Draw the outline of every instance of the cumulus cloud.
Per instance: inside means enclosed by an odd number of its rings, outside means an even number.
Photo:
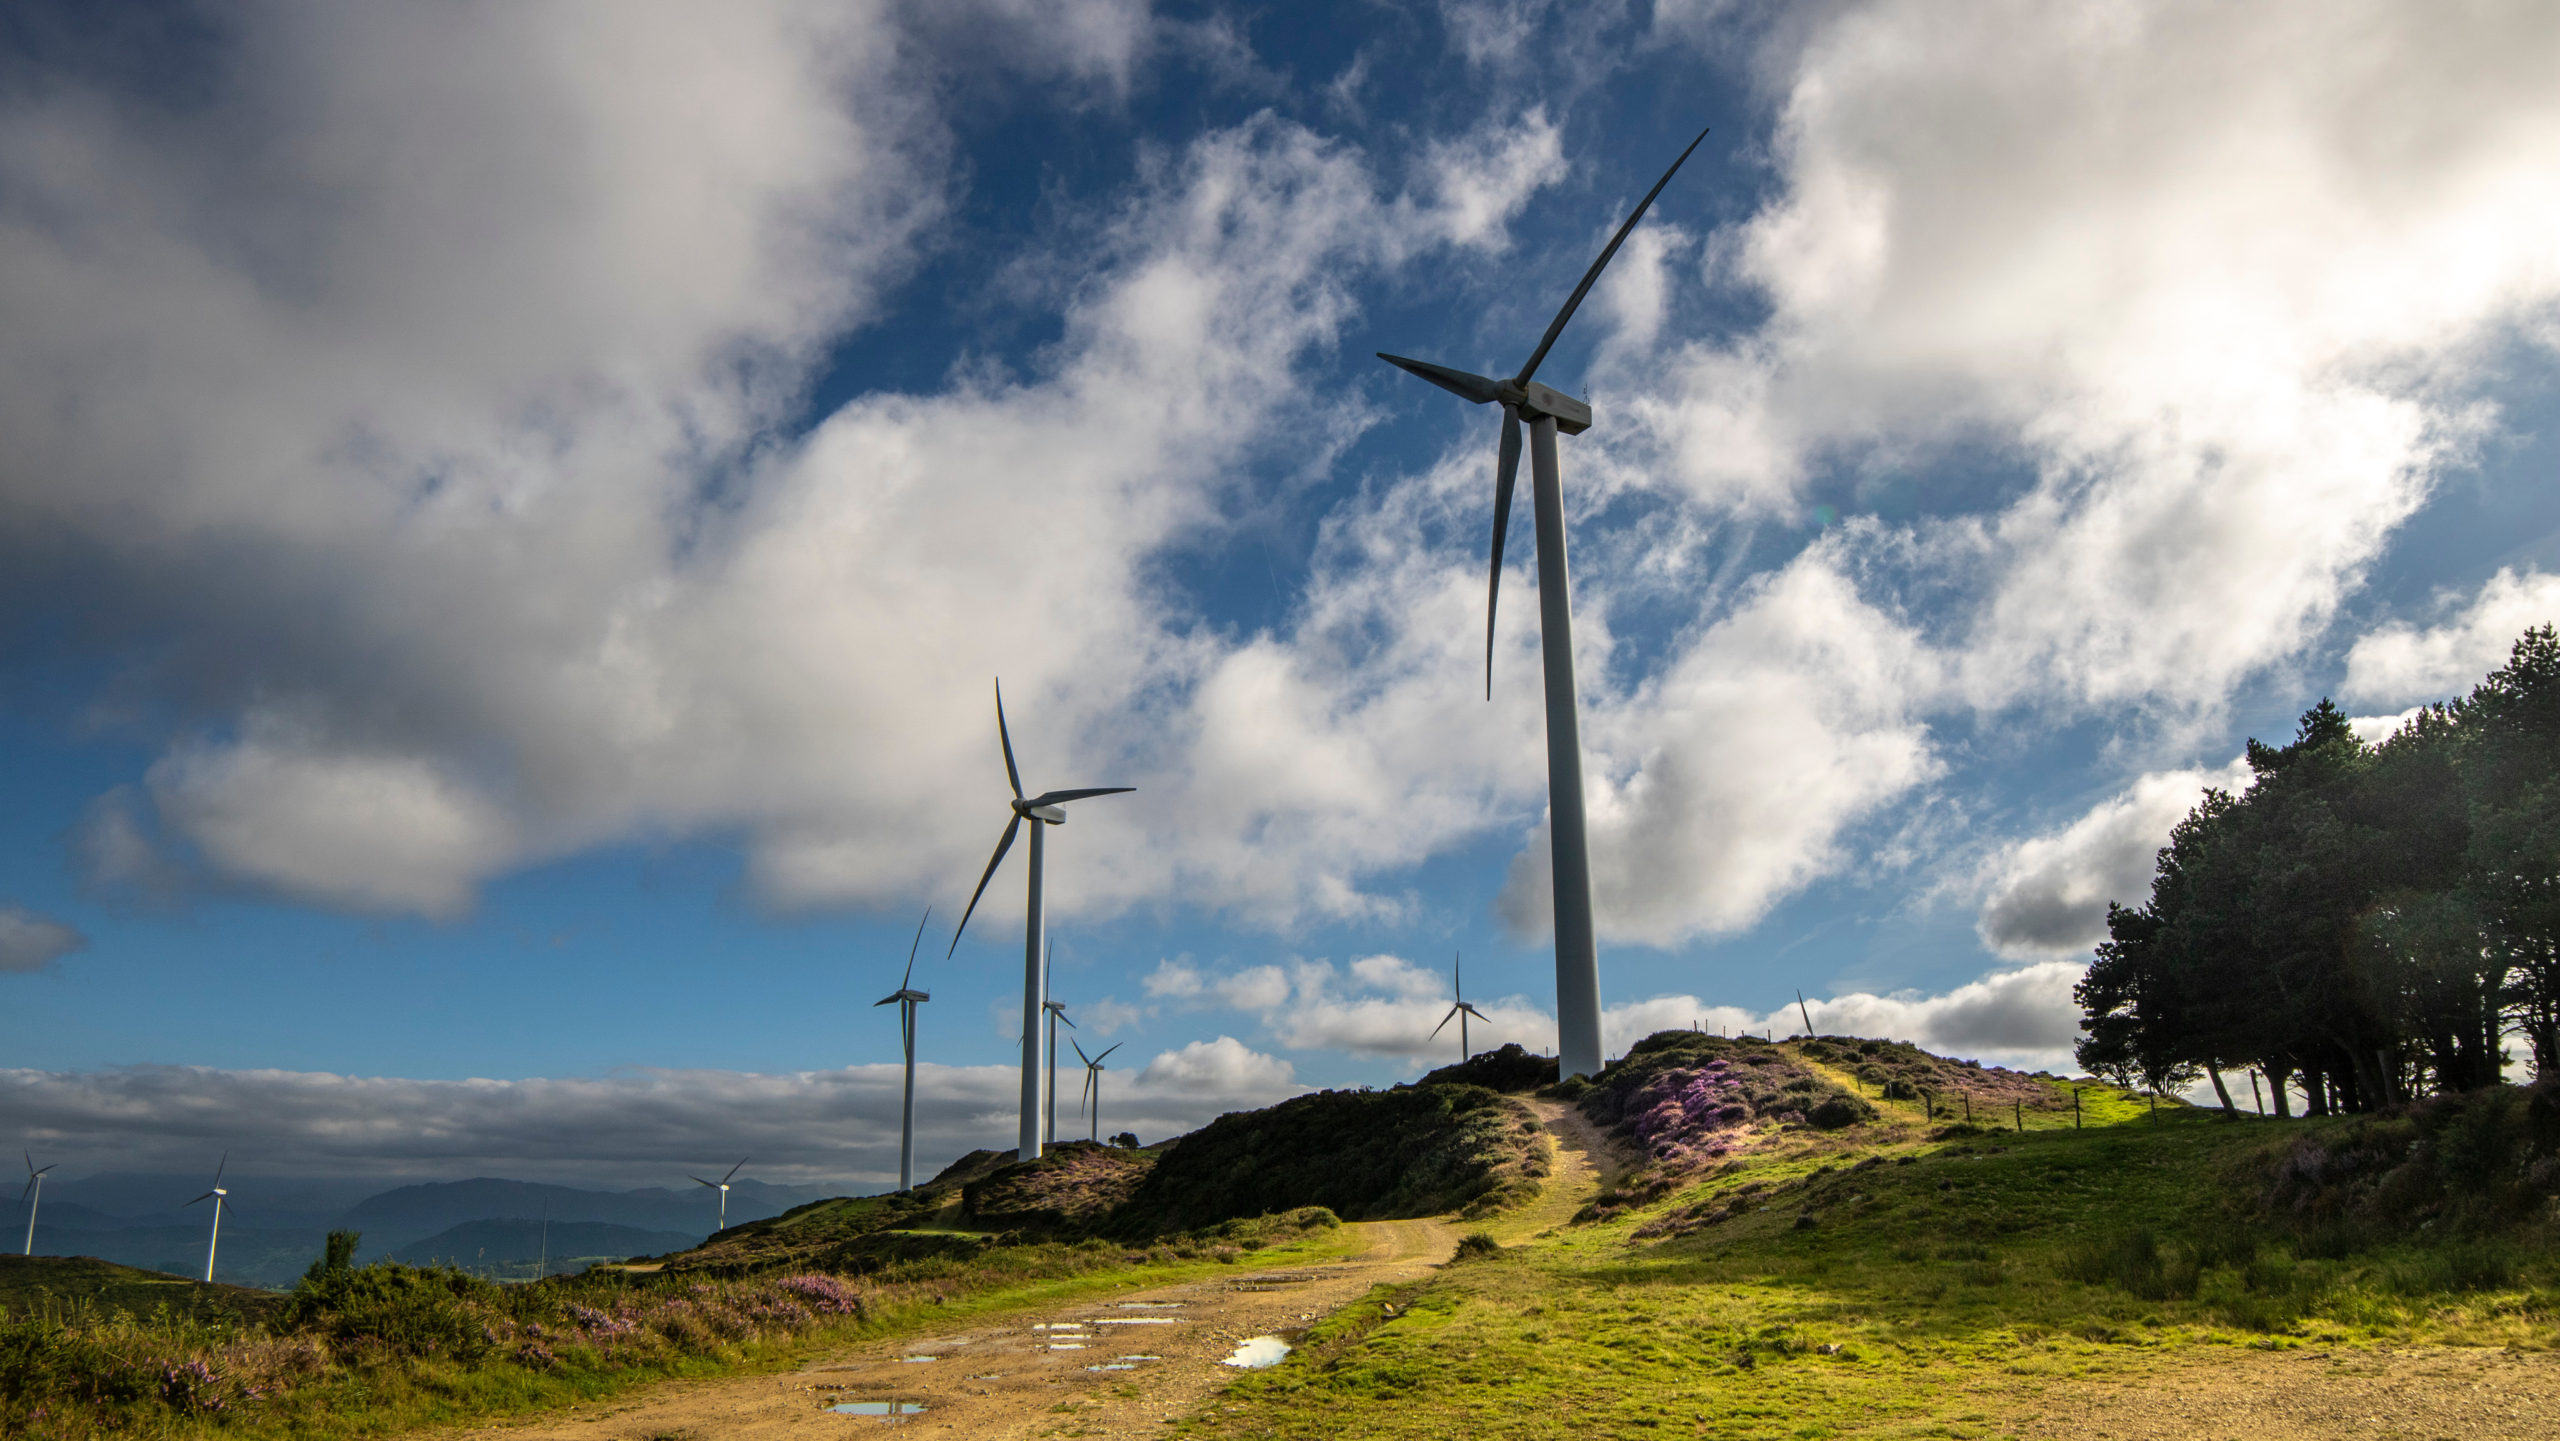
[[[1164,965],[1150,981],[1150,994],[1176,997],[1197,1008],[1215,1007],[1253,1015],[1275,1043],[1292,1050],[1334,1050],[1361,1057],[1436,1064],[1456,1059],[1458,1028],[1455,1021],[1440,1029],[1453,1000],[1449,985],[1438,972],[1389,953],[1358,957],[1345,967],[1324,959],[1300,959],[1286,966],[1262,966],[1215,974]],[[1524,997],[1470,996],[1484,1017],[1470,1022],[1465,1038],[1478,1051],[1513,1041],[1537,1049],[1553,1049],[1555,1030],[1551,1015]]]
[[[236,1166],[274,1173],[452,1179],[477,1174],[632,1185],[662,1184],[712,1155],[754,1154],[759,1178],[781,1182],[877,1185],[895,1182],[903,1069],[885,1064],[776,1075],[704,1070],[634,1070],[586,1078],[423,1080],[288,1071],[145,1065],[82,1073],[0,1069],[0,1103],[38,1150],[62,1157],[68,1169],[194,1169],[210,1153],[228,1148]],[[1224,1038],[1163,1053],[1140,1073],[1110,1080],[1105,1123],[1151,1141],[1186,1132],[1227,1111],[1268,1104],[1300,1090],[1287,1064]],[[972,1149],[1013,1145],[1019,1072],[1011,1067],[918,1064],[916,1118],[919,1166],[936,1169]]]
[[[2084,954],[2106,937],[2105,918],[2109,901],[2137,907],[2148,901],[2158,851],[2168,843],[2171,830],[2200,802],[2207,787],[2236,793],[2247,788],[2253,776],[2243,758],[2217,770],[2187,769],[2147,773],[2061,828],[2011,844],[1990,865],[1988,894],[1977,917],[1977,932],[1992,951],[2018,960]]]
[[[87,949],[88,938],[74,927],[16,904],[0,904],[0,973],[29,973],[44,970],[63,956]]]
[[[1974,516],[1916,529],[1906,560],[1959,591],[1957,676],[1974,705],[2213,707],[2237,682],[2310,644],[2486,414],[2464,398],[2489,340],[2551,314],[2560,281],[2538,241],[2556,215],[2548,175],[2560,157],[2560,103],[2525,56],[2548,53],[2560,18],[2524,7],[2425,15],[2386,3],[2119,7],[2106,12],[1877,0],[1776,32],[1765,69],[1781,84],[1776,201],[1712,249],[1726,273],[1769,298],[1771,321],[1732,344],[1685,343],[1665,358],[1676,385],[1639,410],[1657,454],[1701,502],[1750,512],[1788,504],[1809,457],[1857,452],[1889,466],[1970,443],[2027,464],[2024,491],[1973,496]]]
[[[2405,621],[2391,622],[2359,638],[2349,652],[2344,695],[2352,701],[2392,704],[2453,699],[2465,694],[2487,674],[2505,664],[2514,642],[2530,627],[2560,624],[2560,576],[2502,568],[2464,606],[2455,596],[2444,596],[2438,608],[2443,619],[2422,629]]]

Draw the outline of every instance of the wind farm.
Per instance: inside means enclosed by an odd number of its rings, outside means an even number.
[[[2226,1437],[2497,1440],[2560,1434],[2560,344],[2558,8],[2124,0],[2103,12],[2015,3],[1063,5],[180,6],[22,0],[0,42],[0,1123],[26,1168],[0,1267],[0,1437],[585,1441],[924,1429],[957,1437],[1180,1436],[1189,1441]]]

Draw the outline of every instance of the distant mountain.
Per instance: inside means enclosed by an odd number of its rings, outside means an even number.
[[[499,1279],[528,1279],[537,1274],[571,1274],[599,1261],[614,1261],[687,1249],[701,1239],[700,1233],[688,1231],[657,1231],[597,1222],[548,1222],[515,1218],[471,1220],[391,1252],[389,1259],[411,1265],[448,1264]]]
[[[200,1277],[203,1272],[209,1225],[206,1221],[184,1226],[123,1226],[112,1229],[56,1228],[50,1201],[39,1214],[35,1240],[38,1255],[85,1257],[181,1276]],[[226,1219],[217,1256],[216,1280],[227,1284],[272,1288],[290,1285],[320,1253],[325,1233],[321,1229],[253,1227]]]
[[[664,1188],[609,1192],[491,1178],[410,1185],[369,1197],[346,1211],[334,1224],[364,1231],[363,1257],[374,1258],[397,1251],[465,1222],[492,1219],[535,1219],[547,1214],[553,1222],[593,1222],[659,1232],[684,1232],[687,1246],[711,1234],[719,1210],[714,1194],[694,1186],[689,1194]],[[759,1182],[734,1182],[727,1207],[730,1224],[770,1217],[804,1203],[837,1194],[828,1188],[774,1186]]]
[[[214,1157],[210,1157],[202,1172],[106,1172],[78,1178],[53,1177],[46,1184],[40,1221],[51,1217],[57,1202],[84,1207],[119,1219],[124,1224],[180,1224],[192,1216],[185,1204],[208,1189],[212,1176]],[[382,1188],[378,1180],[267,1176],[237,1165],[226,1173],[225,1184],[242,1210],[254,1207],[259,1223],[275,1226],[325,1226],[349,1208]]]

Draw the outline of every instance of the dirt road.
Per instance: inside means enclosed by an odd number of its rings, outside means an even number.
[[[1414,1279],[1451,1254],[1457,1232],[1443,1220],[1357,1223],[1367,1249],[1349,1261],[1278,1271],[1247,1271],[1178,1287],[1132,1288],[1075,1305],[976,1318],[966,1329],[844,1350],[791,1374],[662,1384],[613,1402],[448,1433],[461,1441],[730,1441],[869,1434],[883,1422],[830,1407],[897,1408],[900,1434],[978,1438],[1153,1437],[1239,1373],[1222,1362],[1243,1341],[1268,1334],[1287,1338],[1310,1322],[1361,1297],[1374,1284]]]
[[[2123,1382],[2084,1377],[2046,1389],[2017,1409],[2017,1434],[2038,1441],[2225,1441],[2350,1441],[2535,1441],[2560,1435],[2560,1354],[2461,1348],[2415,1347],[2283,1352],[2244,1350],[2155,1362]]]

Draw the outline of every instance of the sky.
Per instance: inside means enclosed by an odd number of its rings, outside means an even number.
[[[2068,1066],[2079,967],[2182,813],[2325,695],[2379,737],[2410,707],[2466,691],[2526,626],[2560,619],[2560,109],[2547,4],[1918,1],[1151,5],[1143,1],[36,4],[0,18],[0,1086],[0,1142],[85,1170],[243,1165],[274,1173],[657,1183],[743,1152],[766,1180],[878,1187],[896,1175],[896,983],[922,918],[919,1164],[1010,1142],[1023,949],[1019,849],[954,947],[952,929],[1008,813],[992,703],[998,679],[1028,787],[1135,786],[1076,806],[1047,848],[1054,991],[1106,1064],[1101,1129],[1157,1138],[1306,1088],[1389,1084],[1456,1057],[1439,1019],[1461,953],[1478,1044],[1554,1044],[1534,564],[1516,528],[1486,700],[1482,618],[1495,420],[1376,361],[1381,349],[1508,375],[1616,223],[1702,125],[1709,131],[1539,373],[1598,415],[1563,447],[1607,1046],[1668,1026],[1771,1027],[1888,1035],[2005,1065]]]

